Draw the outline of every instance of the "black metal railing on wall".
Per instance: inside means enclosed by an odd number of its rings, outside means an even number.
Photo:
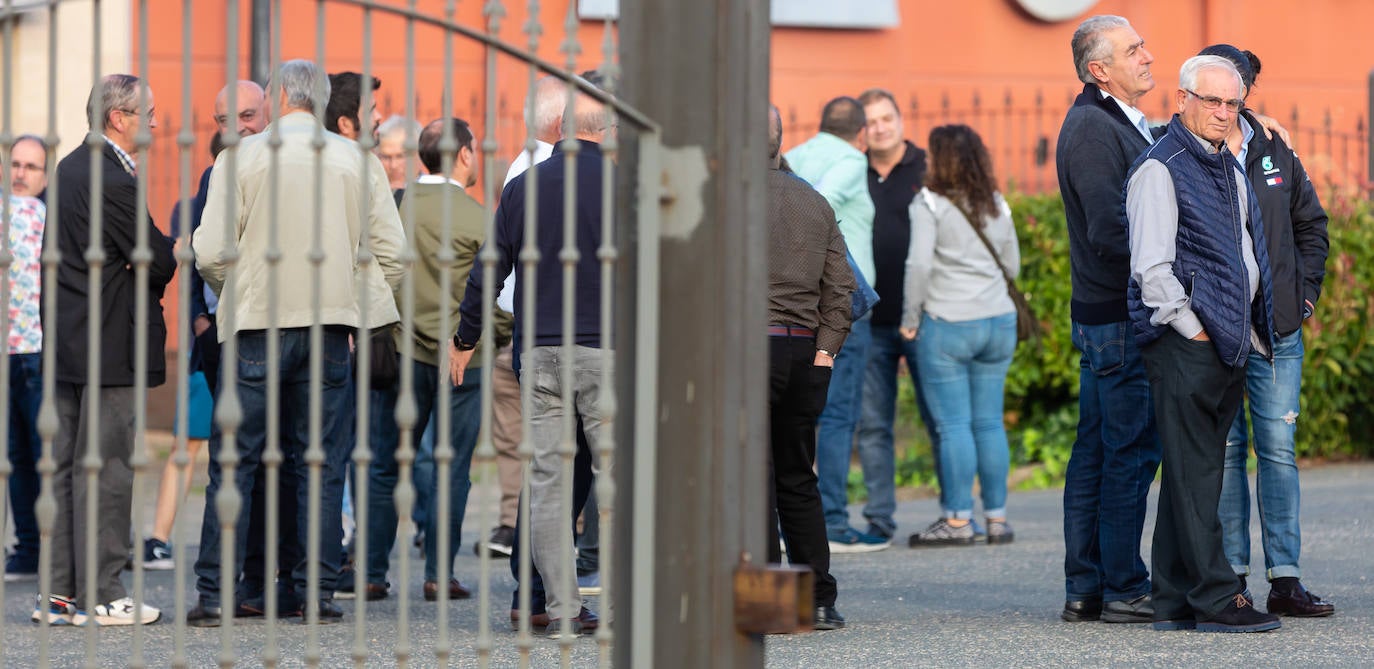
[[[931,128],[950,123],[968,124],[980,133],[991,154],[995,170],[1005,190],[1032,193],[1052,192],[1058,188],[1054,162],[1058,129],[1078,90],[1067,89],[1050,92],[1042,90],[1018,95],[1009,90],[995,96],[977,91],[963,98],[944,93],[934,96],[910,96],[902,110],[906,137],[922,147]],[[1260,106],[1257,112],[1275,117],[1290,133],[1294,147],[1320,192],[1367,190],[1371,187],[1368,166],[1368,129],[1365,117],[1357,116],[1353,124],[1337,124],[1331,109],[1279,111]],[[785,129],[784,150],[798,145],[818,131],[818,121],[813,110],[786,104],[783,108]],[[1144,107],[1152,123],[1165,123],[1172,113],[1167,96],[1160,96],[1157,102]]]

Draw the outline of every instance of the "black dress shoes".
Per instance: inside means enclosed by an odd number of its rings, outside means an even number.
[[[1154,612],[1150,594],[1146,593],[1128,601],[1114,601],[1106,603],[1102,610],[1101,620],[1108,623],[1148,623],[1152,621]]]
[[[1267,611],[1271,614],[1282,616],[1303,617],[1324,617],[1333,615],[1335,606],[1309,591],[1299,583],[1296,589],[1288,592],[1280,592],[1276,589],[1271,589],[1267,603]]]
[[[187,625],[191,627],[220,627],[222,618],[222,611],[221,607],[199,604],[187,612],[186,621]]]
[[[845,620],[833,606],[822,606],[817,608],[815,613],[814,630],[834,630],[844,628],[846,624]]]
[[[1258,612],[1239,592],[1228,603],[1224,609],[1216,615],[1205,620],[1197,620],[1196,625],[1197,632],[1218,632],[1229,633],[1264,632],[1281,628],[1281,623],[1277,617],[1271,614]]]
[[[1087,600],[1066,600],[1060,617],[1067,622],[1084,622],[1097,621],[1102,616],[1103,608],[1102,599],[1089,599]]]

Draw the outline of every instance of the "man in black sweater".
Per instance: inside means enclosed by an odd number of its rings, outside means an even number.
[[[523,276],[515,300],[515,341],[519,343],[526,328],[532,329],[534,348],[521,359],[520,382],[531,387],[530,441],[534,450],[530,472],[530,511],[532,558],[546,588],[549,621],[544,631],[551,636],[580,633],[584,619],[572,565],[572,528],[562,504],[563,486],[574,484],[562,477],[563,412],[572,410],[580,421],[594,461],[599,460],[599,446],[612,427],[603,417],[598,399],[612,344],[601,333],[601,262],[604,162],[600,144],[608,129],[608,117],[601,103],[583,94],[574,102],[574,137],[559,142],[550,158],[506,184],[496,215],[494,239],[488,241],[497,255],[493,276],[509,276],[525,243],[526,179],[535,178],[537,214],[535,244],[539,254],[533,281],[527,287]],[[453,381],[459,385],[482,330],[483,264],[477,263],[469,274],[450,356]],[[574,249],[578,255],[573,274],[573,320],[571,332],[563,332],[564,270],[561,254]],[[576,192],[573,239],[565,241],[564,189],[570,166],[575,173]],[[562,383],[571,382],[577,401],[574,407],[563,407]],[[533,322],[526,322],[525,290],[533,293]],[[577,372],[572,379],[564,379],[562,371],[567,355]],[[492,294],[500,293],[502,281],[497,281]]]
[[[1123,188],[1129,165],[1153,142],[1143,113],[1136,106],[1141,97],[1156,86],[1149,69],[1153,58],[1127,20],[1118,16],[1094,16],[1080,24],[1071,41],[1076,70],[1085,87],[1064,120],[1058,139],[1056,165],[1070,241],[1072,292],[1072,341],[1081,352],[1078,432],[1066,473],[1064,507],[1066,598],[1062,618],[1067,621],[1151,622],[1150,577],[1139,552],[1148,492],[1161,457],[1151,407],[1150,389],[1140,352],[1132,335],[1126,301],[1130,252],[1123,217]]]
[[[868,189],[875,208],[872,245],[876,276],[876,288],[881,299],[873,308],[871,319],[872,341],[864,377],[857,448],[868,495],[863,513],[868,522],[867,535],[892,539],[896,529],[894,434],[898,363],[903,360],[916,388],[917,406],[924,424],[930,425],[928,408],[916,382],[915,342],[904,339],[898,331],[902,313],[905,267],[911,229],[909,210],[913,197],[922,187],[927,168],[925,151],[904,138],[902,119],[895,99],[890,92],[877,88],[865,91],[857,98],[864,107],[868,133]],[[933,452],[939,451],[933,430],[930,434]]]

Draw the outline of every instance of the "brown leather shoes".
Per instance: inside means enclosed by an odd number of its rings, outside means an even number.
[[[592,633],[599,627],[599,616],[587,608],[583,606],[575,620],[580,624],[580,628],[583,633]],[[530,615],[530,623],[531,629],[535,634],[548,627],[551,619],[547,611]],[[510,609],[510,620],[513,629],[518,629],[520,613],[519,609]]]
[[[1273,615],[1297,617],[1324,617],[1333,615],[1335,606],[1309,591],[1299,583],[1297,589],[1289,592],[1280,592],[1275,589],[1271,589],[1267,602],[1267,611]]]
[[[449,600],[469,599],[472,594],[470,590],[464,586],[455,578],[450,578],[448,585],[448,596]],[[437,581],[426,581],[423,586],[423,596],[426,601],[437,601],[438,597],[439,589]]]

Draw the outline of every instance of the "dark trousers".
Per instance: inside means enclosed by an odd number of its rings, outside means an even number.
[[[1231,368],[1220,360],[1211,341],[1189,341],[1171,329],[1143,349],[1163,452],[1162,465],[1163,473],[1152,551],[1154,620],[1207,619],[1219,613],[1240,589],[1238,579],[1225,557],[1218,507],[1222,485],[1227,434],[1241,403],[1245,373],[1244,366]]]
[[[789,560],[793,565],[809,565],[815,575],[814,603],[818,607],[835,605],[838,584],[829,571],[830,556],[823,510],[814,466],[816,451],[816,422],[825,404],[832,369],[813,365],[816,352],[814,339],[799,337],[770,337],[770,441],[769,530],[768,557],[770,562],[780,562],[779,525],[786,540]]]
[[[1147,496],[1160,462],[1160,447],[1151,406],[1151,390],[1141,352],[1134,339],[1129,321],[1103,324],[1072,323],[1072,342],[1080,351],[1079,426],[1065,474],[1063,498],[1066,600],[1130,601],[1151,591],[1151,582],[1140,548],[1147,507]]]
[[[42,399],[41,353],[10,354],[8,455],[12,468],[9,483],[9,498],[15,522],[16,547],[15,555],[21,560],[34,565],[38,564],[40,535],[35,512],[35,504],[40,492],[41,482],[36,466],[41,456],[42,446],[37,430],[37,418]]]
[[[79,608],[86,609],[123,598],[128,594],[119,577],[130,554],[131,513],[133,472],[130,461],[134,444],[134,413],[135,389],[131,387],[95,387],[58,381],[55,388],[55,403],[59,428],[53,444],[56,467],[53,485],[57,503],[57,512],[52,541],[52,594],[75,596]],[[87,452],[87,441],[91,430],[96,430],[101,467],[90,486],[82,462]],[[95,593],[87,590],[87,527],[96,525],[95,569],[97,573]],[[87,514],[87,499],[96,496],[97,511],[94,519]],[[98,412],[93,412],[92,401],[98,397]]]
[[[337,582],[342,546],[341,512],[344,469],[352,441],[352,372],[347,329],[330,327],[322,334],[322,377],[311,379],[309,328],[284,329],[279,332],[280,444],[285,455],[281,475],[292,479],[296,492],[296,542],[300,556],[306,555],[310,501],[309,472],[305,459],[309,442],[310,388],[320,385],[320,436],[323,453],[320,496],[319,583],[321,598],[331,598]],[[223,435],[217,425],[209,443],[209,477],[199,553],[195,566],[201,604],[218,608],[223,597],[220,576],[222,521],[235,526],[234,575],[243,572],[247,545],[252,489],[262,472],[261,459],[267,442],[267,331],[246,331],[239,333],[237,393],[243,408],[243,421],[236,436],[237,467],[233,481],[225,481],[218,460]],[[222,485],[234,485],[241,498],[237,519],[221,521],[214,501]],[[282,569],[290,568],[295,592],[305,595],[307,582],[307,563],[303,557],[294,564],[282,563]]]

